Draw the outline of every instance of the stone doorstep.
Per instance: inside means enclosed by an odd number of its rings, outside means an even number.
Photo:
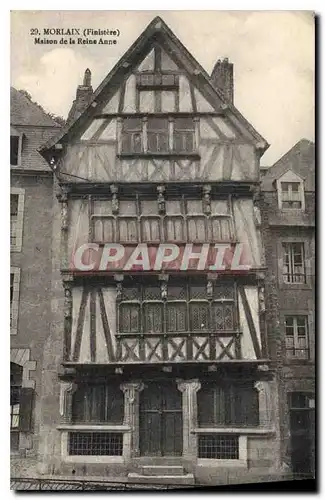
[[[146,484],[152,484],[161,485],[166,484],[173,485],[194,485],[195,483],[194,474],[176,475],[150,475],[152,476],[147,475],[143,475],[136,473],[129,473],[128,476],[129,482],[135,483]]]
[[[184,469],[182,466],[172,465],[144,465],[139,467],[139,469],[143,475],[150,476],[183,476],[184,474]]]
[[[133,460],[134,464],[135,465],[139,467],[144,466],[152,465],[155,466],[182,466],[183,464],[183,460],[181,456],[175,457],[176,456],[168,457],[154,457],[156,456],[151,457],[141,456],[142,457],[137,457]]]

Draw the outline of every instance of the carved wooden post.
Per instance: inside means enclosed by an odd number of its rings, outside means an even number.
[[[56,196],[61,205],[61,268],[68,268],[68,254],[67,256],[68,248],[68,198],[69,188],[66,186],[61,186],[60,193]]]
[[[200,389],[201,385],[200,381],[196,379],[190,380],[176,380],[178,389],[182,392],[182,403],[183,425],[183,457],[189,461],[193,461],[193,457],[197,457],[197,437],[193,430],[198,426],[197,417],[197,391]]]
[[[110,190],[112,194],[112,212],[113,214],[117,214],[119,212],[119,208],[118,191],[118,187],[115,185],[111,185],[110,188]]]
[[[130,426],[132,432],[125,433],[123,445],[123,453],[125,460],[129,460],[132,456],[138,456],[140,451],[139,448],[139,400],[140,393],[144,388],[144,384],[141,382],[128,382],[120,384],[120,388],[124,393],[124,425]]]
[[[72,403],[73,393],[77,390],[77,385],[73,382],[60,382],[60,394],[59,411],[62,423],[71,423],[72,411]]]
[[[265,427],[270,427],[271,423],[272,402],[271,397],[270,390],[270,386],[268,381],[258,381],[253,385],[258,392],[259,400],[259,420],[260,426]]]
[[[203,188],[203,211],[206,215],[210,215],[211,213],[211,199],[210,195],[211,191],[211,185],[204,185]]]
[[[164,195],[165,191],[165,186],[161,185],[159,186],[157,186],[158,198],[157,197],[158,205],[158,212],[161,214],[165,214],[166,208],[165,203],[165,199]]]
[[[71,348],[71,339],[72,317],[72,289],[73,277],[69,276],[64,278],[63,282],[64,292],[64,339],[63,356],[63,360],[66,361],[70,360]]]

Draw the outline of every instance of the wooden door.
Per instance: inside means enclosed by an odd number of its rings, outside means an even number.
[[[175,385],[171,383],[149,383],[140,394],[140,453],[144,456],[180,456],[182,453],[182,395]]]
[[[313,472],[313,442],[312,423],[314,419],[314,410],[310,409],[290,409],[290,416],[291,438],[291,459],[293,472],[297,474],[309,474]]]
[[[296,392],[290,394],[289,402],[290,408],[291,461],[293,473],[298,474],[313,474],[315,467],[314,461],[315,459],[315,451],[314,447],[315,443],[314,422],[315,416],[313,405],[314,398],[313,394]]]

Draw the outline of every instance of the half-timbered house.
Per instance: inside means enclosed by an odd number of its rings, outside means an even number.
[[[78,91],[68,123],[54,140],[49,140],[40,151],[56,173],[59,204],[53,223],[53,291],[51,336],[52,352],[44,355],[44,380],[43,397],[49,411],[44,411],[40,442],[40,459],[43,472],[68,476],[123,476],[131,481],[225,483],[267,477],[279,471],[279,439],[276,377],[269,367],[264,295],[264,262],[258,202],[260,158],[269,145],[233,105],[233,65],[226,59],[217,62],[210,77],[160,18],[156,17],[133,44],[93,93],[89,69]]]

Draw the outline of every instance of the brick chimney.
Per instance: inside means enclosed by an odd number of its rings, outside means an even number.
[[[232,103],[233,103],[234,97],[233,72],[233,64],[229,62],[228,58],[224,58],[222,62],[219,58],[215,65],[211,75],[211,78],[215,87],[222,91],[226,99]]]
[[[83,84],[77,87],[76,95],[76,99],[74,100],[67,119],[68,122],[74,121],[85,109],[89,104],[93,94],[93,89],[91,85],[91,72],[89,68],[87,68],[84,73]]]

